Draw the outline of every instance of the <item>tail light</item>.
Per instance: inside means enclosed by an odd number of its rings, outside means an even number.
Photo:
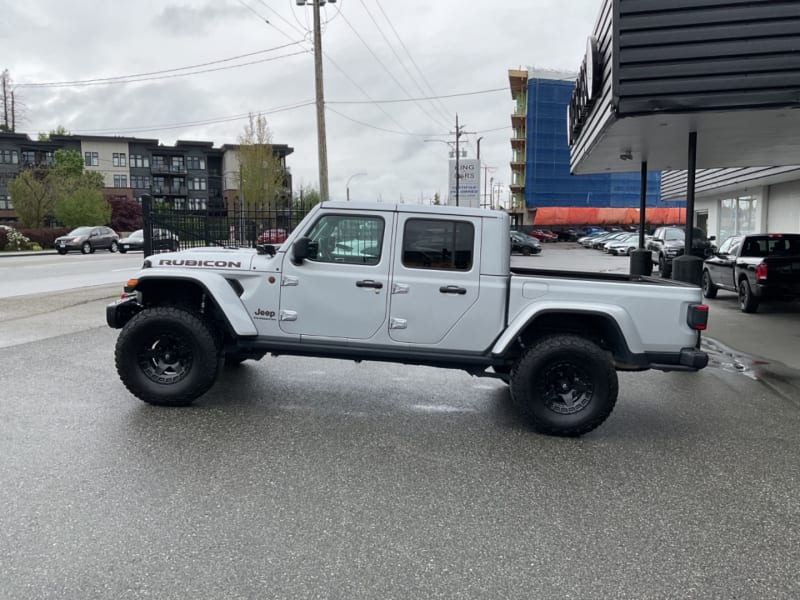
[[[757,266],[756,271],[756,280],[760,282],[761,281],[766,281],[767,279],[768,268],[766,263],[762,263]]]
[[[708,321],[708,315],[709,309],[707,305],[699,304],[690,304],[687,315],[687,322],[690,327],[691,328],[699,331],[706,330]]]

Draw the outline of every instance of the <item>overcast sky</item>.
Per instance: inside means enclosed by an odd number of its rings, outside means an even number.
[[[0,0],[0,70],[8,68],[25,111],[16,131],[34,136],[62,125],[71,133],[157,138],[169,145],[179,139],[213,141],[216,146],[237,142],[249,112],[265,114],[275,141],[295,148],[288,160],[297,190],[301,184],[318,187],[317,149],[311,7],[296,6],[296,0],[139,0],[135,2],[71,0]],[[345,199],[347,179],[351,178],[351,199],[428,203],[435,192],[447,195],[448,145],[424,139],[454,140],[456,112],[465,130],[469,157],[475,157],[477,137],[482,136],[481,157],[495,182],[510,183],[510,115],[514,109],[507,76],[508,68],[535,68],[577,71],[601,4],[600,0],[340,0],[323,8],[323,46],[330,198]],[[143,74],[136,83],[87,85],[85,81]],[[29,85],[78,81],[85,83],[45,87]]]

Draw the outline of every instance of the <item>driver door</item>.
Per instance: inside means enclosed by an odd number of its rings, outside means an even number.
[[[279,318],[281,331],[302,336],[364,340],[369,339],[384,328],[387,318],[389,285],[390,245],[394,214],[360,211],[340,214],[328,213],[321,215],[304,234],[309,240],[309,256],[300,264],[293,263],[291,250],[284,255]]]

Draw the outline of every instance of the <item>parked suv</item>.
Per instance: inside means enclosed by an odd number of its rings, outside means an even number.
[[[685,253],[685,227],[673,226],[663,226],[657,228],[647,245],[647,249],[651,250],[652,262],[657,265],[661,276],[667,278],[671,276],[672,268],[672,261]],[[709,239],[704,231],[695,227],[693,231],[693,241],[691,254],[702,259],[709,257],[712,253],[712,242],[715,238],[713,236]]]
[[[65,255],[69,250],[79,251],[85,254],[93,253],[98,249],[105,249],[115,252],[118,250],[118,244],[119,238],[118,234],[108,227],[104,226],[83,226],[74,229],[66,235],[56,238],[54,245],[59,254]]]

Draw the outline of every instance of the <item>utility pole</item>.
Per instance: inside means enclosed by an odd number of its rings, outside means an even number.
[[[463,131],[464,126],[459,126],[458,114],[456,114],[456,128],[455,132],[450,132],[450,135],[455,135],[456,172],[455,174],[456,178],[456,206],[459,206],[460,184],[461,175],[460,172],[460,163],[459,140],[462,135],[469,133],[473,134],[476,132],[467,132]],[[479,147],[479,141],[478,143],[478,149]]]
[[[463,126],[459,127],[458,115],[456,112],[456,127],[455,134],[456,140],[455,144],[456,150],[456,171],[455,175],[456,179],[456,206],[459,207],[460,184],[460,180],[461,176],[460,171],[459,140],[459,139],[462,134],[461,130]]]
[[[321,26],[320,7],[328,2],[335,3],[337,0],[295,0],[298,6],[303,6],[310,1],[313,8],[313,36],[315,71],[316,105],[318,145],[318,159],[320,194],[320,202],[329,201],[327,154],[324,96],[321,37]]]

